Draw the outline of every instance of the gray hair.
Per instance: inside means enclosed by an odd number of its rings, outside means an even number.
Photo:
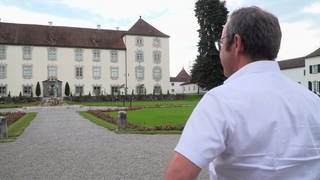
[[[244,54],[250,56],[254,60],[262,59],[269,60],[274,60],[277,56],[280,46],[282,36],[280,27],[278,19],[272,14],[263,10],[258,7],[253,6],[239,9],[233,12],[230,17],[229,21],[226,28],[226,37],[227,41],[226,48],[228,50],[233,42],[234,35],[236,34],[240,35],[242,42],[244,45]]]

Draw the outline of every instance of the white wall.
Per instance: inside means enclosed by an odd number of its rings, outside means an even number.
[[[306,87],[308,87],[308,82],[307,84],[305,73],[305,68],[303,67],[299,67],[301,68],[297,68],[287,69],[281,70],[281,71],[284,75],[297,82],[301,84]]]
[[[316,65],[320,64],[320,56],[316,56],[318,57],[306,58],[305,65],[307,66],[305,66],[307,74],[307,81],[316,81],[314,80],[320,81],[320,73],[312,74],[310,74],[309,70],[309,66],[312,65]]]
[[[100,62],[93,61],[92,53],[92,49],[83,49],[83,61],[76,61],[74,52],[75,48],[57,47],[57,60],[48,60],[47,47],[32,46],[32,60],[23,60],[22,55],[22,50],[23,46],[18,46],[6,45],[6,59],[0,61],[1,64],[6,64],[7,68],[7,77],[1,80],[0,84],[7,85],[7,94],[10,90],[11,96],[17,96],[22,90],[23,85],[33,85],[33,92],[35,92],[36,83],[39,82],[43,91],[42,82],[48,79],[48,66],[53,65],[57,67],[57,76],[58,80],[62,81],[62,92],[64,92],[64,87],[67,80],[69,84],[72,94],[74,94],[76,84],[77,85],[84,85],[84,96],[90,92],[92,94],[94,84],[95,85],[101,85],[102,90],[110,94],[112,84],[113,85],[120,85],[125,83],[125,78],[124,74],[125,70],[125,50],[118,50],[118,62],[114,63],[111,62],[110,50],[100,50]],[[23,76],[22,69],[23,65],[32,65],[32,79],[24,79]],[[110,79],[110,66],[119,67],[119,78],[114,80]],[[101,79],[93,79],[93,66],[97,66],[101,67]],[[83,79],[76,79],[75,74],[75,66],[83,66]]]
[[[135,42],[136,36],[128,36],[127,34],[124,38],[126,44],[127,50],[117,50],[118,54],[118,62],[111,62],[111,50],[107,49],[100,49],[100,61],[93,61],[93,49],[82,49],[83,55],[83,61],[75,61],[75,48],[60,47],[56,47],[57,59],[53,61],[48,59],[48,47],[32,46],[32,60],[23,60],[23,46],[5,45],[6,49],[6,60],[0,60],[0,64],[5,64],[7,69],[6,78],[0,80],[0,85],[7,85],[7,93],[11,92],[11,96],[17,96],[21,92],[23,92],[23,85],[33,85],[33,94],[35,94],[35,88],[38,81],[40,83],[42,92],[41,95],[43,95],[42,81],[48,80],[48,66],[57,66],[57,76],[58,80],[62,81],[62,93],[64,97],[64,87],[66,82],[68,81],[72,95],[75,94],[75,85],[81,85],[84,87],[83,91],[83,95],[86,95],[90,92],[93,96],[93,85],[100,85],[101,89],[104,94],[111,94],[111,86],[118,86],[126,83],[125,74],[126,59],[127,57],[128,77],[127,81],[128,85],[128,95],[138,84],[144,84],[147,90],[147,93],[152,93],[154,85],[160,85],[163,93],[166,93],[169,88],[169,38],[161,38],[161,45],[158,49],[152,46],[154,37],[147,37],[143,36],[144,42],[144,47],[136,47]],[[144,62],[141,63],[145,70],[144,75],[144,80],[138,82],[135,76],[135,67],[140,64],[135,59],[135,52],[141,49],[144,53]],[[23,65],[32,65],[32,78],[24,80],[22,70]],[[160,66],[162,78],[158,81],[154,80],[152,72],[154,66]],[[158,65],[153,62],[153,50],[157,50],[161,51],[161,61]],[[95,66],[101,67],[101,79],[93,79],[93,67]],[[78,65],[83,67],[83,79],[77,79],[75,75],[75,69]],[[119,77],[116,79],[111,79],[111,67],[118,67],[119,71]]]
[[[127,49],[128,74],[128,93],[131,93],[132,89],[136,94],[135,88],[139,85],[144,84],[145,89],[146,87],[147,94],[152,94],[154,85],[160,85],[162,89],[162,93],[167,93],[167,90],[170,90],[169,85],[170,78],[169,69],[169,38],[160,38],[161,44],[159,48],[153,47],[153,39],[156,37],[150,37],[142,36],[144,43],[144,45],[140,47],[136,45],[136,36],[129,35],[124,36],[124,41],[126,45]],[[135,69],[138,65],[144,66],[144,80],[136,80]],[[153,80],[153,68],[157,66],[161,67],[162,77],[160,81]],[[153,51],[157,50],[161,52],[161,61],[158,65],[153,62]],[[136,61],[135,55],[138,50],[144,51],[144,61],[140,63]]]

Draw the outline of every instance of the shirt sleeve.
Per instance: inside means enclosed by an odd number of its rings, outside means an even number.
[[[227,128],[228,130],[227,120],[231,114],[228,110],[228,107],[223,104],[216,95],[211,93],[209,94],[207,93],[201,100],[196,107],[192,113],[188,120],[181,136],[178,144],[175,149],[175,151],[181,154],[201,168],[204,168],[220,154],[224,151],[226,147],[225,143],[227,136]]]

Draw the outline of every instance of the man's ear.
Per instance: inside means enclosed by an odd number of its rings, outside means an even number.
[[[235,50],[237,54],[238,54],[242,53],[244,49],[242,48],[244,48],[242,39],[240,35],[239,34],[235,34],[233,38],[234,38],[233,41],[234,39]]]

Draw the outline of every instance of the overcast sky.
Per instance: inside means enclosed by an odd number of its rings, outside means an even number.
[[[122,30],[128,30],[139,18],[139,16],[162,32],[170,36],[170,75],[175,77],[183,67],[189,71],[197,55],[197,44],[199,40],[197,31],[199,28],[197,21],[194,15],[195,4],[196,0],[95,0],[0,0],[0,17],[2,22],[33,24],[40,24],[47,25],[49,21],[53,21],[53,25],[96,28],[99,23],[103,29],[116,29],[117,26]],[[226,5],[230,12],[241,7],[255,5],[267,10],[271,12],[279,18],[283,34],[281,48],[277,60],[282,60],[304,56],[312,52],[320,47],[320,0],[227,0]]]

